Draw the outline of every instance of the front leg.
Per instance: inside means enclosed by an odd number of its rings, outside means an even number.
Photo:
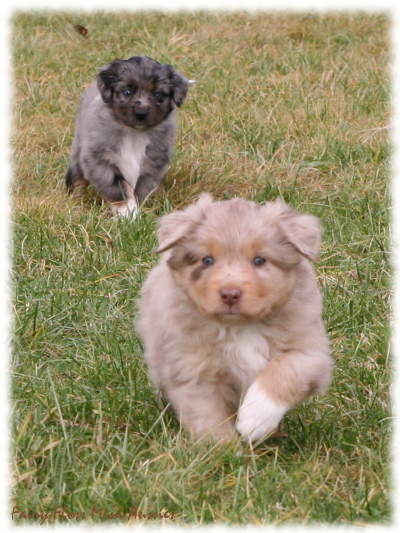
[[[149,195],[159,187],[167,174],[170,162],[170,153],[171,151],[169,147],[158,147],[154,144],[150,144],[146,149],[146,157],[139,177],[135,189],[135,194],[138,200],[139,204],[142,204]]]
[[[129,184],[123,177],[124,176],[117,174],[114,178],[114,182],[112,186],[104,189],[103,194],[109,203],[110,208],[113,213],[122,216],[129,216],[133,219],[137,217],[139,213],[138,203],[136,197],[132,188]]]
[[[162,176],[158,175],[146,174],[141,174],[138,180],[135,190],[135,194],[138,200],[139,204],[143,203],[151,193],[158,189],[166,174],[167,170]]]
[[[95,186],[107,201],[112,212],[124,216],[130,215],[134,218],[138,213],[138,204],[133,189],[115,166],[110,164],[107,160],[101,159],[96,160],[92,157],[86,156],[82,162],[82,166],[84,177],[87,181]]]
[[[237,395],[229,386],[219,383],[219,384],[200,381],[190,380],[173,387],[164,388],[163,393],[166,398],[170,403],[176,414],[183,426],[198,438],[208,434],[220,440],[230,440],[235,435],[234,424],[234,415],[237,408],[232,404]]]
[[[332,361],[326,353],[315,353],[305,354],[292,350],[276,356],[257,377],[246,393],[238,413],[236,429],[243,437],[253,442],[269,435],[277,428],[285,413],[308,397],[312,395],[325,393],[331,379],[332,369]]]

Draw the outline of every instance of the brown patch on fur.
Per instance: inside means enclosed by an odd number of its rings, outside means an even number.
[[[173,252],[168,260],[168,266],[174,270],[178,270],[183,268],[197,263],[198,257],[195,251],[190,250],[185,247],[181,245],[181,246],[175,248]]]
[[[194,269],[191,272],[190,280],[193,282],[195,282],[199,281],[202,276],[205,272],[207,268],[207,266],[203,265],[199,265],[201,266],[198,266]]]
[[[302,256],[289,241],[280,227],[273,223],[269,224],[265,217],[262,207],[240,199],[214,204],[207,211],[207,215],[187,229],[187,236],[174,246],[167,263],[174,271],[174,278],[198,309],[207,315],[223,317],[227,314],[236,314],[247,318],[267,316],[289,299],[296,282],[297,274],[295,268],[302,260]],[[243,295],[235,305],[228,305],[221,298],[221,291],[235,289],[241,291]],[[214,264],[205,268],[201,259],[206,256],[214,258]],[[258,267],[253,264],[255,257],[263,257],[266,261],[264,265]]]

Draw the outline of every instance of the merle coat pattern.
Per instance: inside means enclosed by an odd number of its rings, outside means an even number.
[[[146,56],[135,56],[128,59],[117,59],[101,69],[96,80],[87,89],[82,97],[76,119],[75,134],[71,151],[70,164],[66,178],[67,189],[72,192],[76,186],[91,183],[101,192],[114,212],[124,215],[131,213],[136,214],[138,206],[158,187],[167,174],[176,132],[177,120],[176,108],[181,106],[186,97],[188,89],[188,80],[169,65],[162,64]]]
[[[160,218],[158,234],[159,245],[154,252],[162,254],[159,264],[151,270],[144,284],[138,305],[139,315],[136,326],[145,346],[144,356],[154,385],[174,410],[183,425],[199,439],[208,434],[223,440],[235,439],[238,434],[254,443],[273,433],[287,412],[310,396],[324,394],[331,380],[333,366],[329,344],[322,318],[322,299],[311,261],[317,260],[321,233],[319,221],[313,216],[295,211],[281,201],[271,202],[261,205],[239,198],[215,203],[210,195],[203,194],[196,203],[181,211],[174,211]]]

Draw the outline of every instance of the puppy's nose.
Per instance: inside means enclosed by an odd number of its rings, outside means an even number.
[[[139,109],[135,110],[135,117],[140,121],[144,121],[148,113],[149,112],[145,109]]]
[[[220,294],[222,301],[226,304],[231,306],[238,302],[242,295],[242,291],[240,289],[234,288],[223,288],[225,289],[221,289]]]

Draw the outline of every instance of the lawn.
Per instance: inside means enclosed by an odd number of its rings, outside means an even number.
[[[344,524],[389,524],[392,518],[391,481],[390,234],[390,32],[391,20],[383,13],[183,13],[25,12],[14,14],[11,39],[13,68],[12,297],[13,311],[11,373],[12,451],[11,509],[17,505],[13,523],[143,523],[179,525]],[[143,362],[143,349],[133,327],[138,293],[149,269],[158,261],[154,254],[156,219],[164,213],[190,204],[203,191],[210,191],[218,200],[241,196],[261,202],[281,197],[294,208],[319,216],[324,227],[321,257],[316,267],[324,301],[324,314],[336,367],[333,382],[325,398],[313,398],[287,415],[277,435],[255,448],[191,441],[170,413],[159,410]],[[94,78],[99,67],[116,58],[143,54],[171,64],[196,82],[180,112],[180,124],[171,168],[164,186],[146,203],[137,221],[114,218],[93,189],[68,198],[64,186],[76,107],[83,88]],[[74,29],[76,24],[89,29],[86,38]]]

